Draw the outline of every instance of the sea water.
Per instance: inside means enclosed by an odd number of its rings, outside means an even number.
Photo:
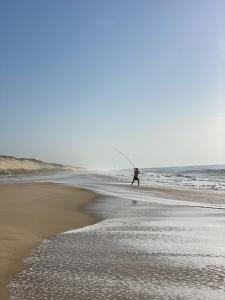
[[[172,167],[156,168],[139,168],[140,173],[139,177],[142,185],[147,186],[155,186],[176,187],[180,189],[190,189],[206,191],[225,191],[225,165],[205,165],[203,166]],[[30,175],[4,176],[0,177],[0,183],[12,183],[42,181],[56,181],[65,177],[68,182],[71,176],[72,179],[75,172],[62,172],[54,175]],[[133,169],[118,169],[120,170],[100,171],[96,170],[92,171],[87,170],[79,171],[79,174],[84,174],[85,176],[88,174],[99,174],[109,176],[122,183],[127,183],[132,181],[133,175]]]
[[[210,190],[225,191],[225,165],[208,165],[204,166],[197,166],[179,167],[157,168],[139,168],[140,173],[139,177],[143,185],[160,185],[174,187],[185,188],[189,188],[201,190]],[[122,170],[116,170],[105,172],[103,173],[113,176],[122,181],[131,181],[133,173],[133,169],[124,169]]]

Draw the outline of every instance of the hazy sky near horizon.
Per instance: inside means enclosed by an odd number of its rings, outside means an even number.
[[[140,167],[225,163],[225,0],[110,0],[41,0],[37,1],[23,0],[0,0],[0,149],[0,154],[9,154],[21,157],[33,157],[44,160],[71,164],[94,168],[126,168],[130,165],[111,148],[116,147],[127,154]]]

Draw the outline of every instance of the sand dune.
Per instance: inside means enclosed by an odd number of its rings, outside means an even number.
[[[44,162],[39,160],[26,158],[18,158],[10,156],[6,156],[0,155],[0,175],[9,175],[33,173],[40,172],[55,171],[62,170],[73,169],[73,167],[66,166],[61,164],[49,163]]]

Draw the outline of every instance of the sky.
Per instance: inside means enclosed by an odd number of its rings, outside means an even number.
[[[225,164],[225,0],[52,0],[0,0],[0,154],[11,155],[19,157],[32,157],[46,161],[63,163],[93,168],[130,168],[129,163],[111,148],[115,147],[125,153],[138,167],[145,167],[220,164]]]

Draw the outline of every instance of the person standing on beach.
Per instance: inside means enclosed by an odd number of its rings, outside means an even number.
[[[138,187],[140,182],[140,181],[138,177],[138,176],[140,173],[138,168],[134,168],[134,173],[133,182],[132,180],[131,187],[135,181],[138,181]]]

